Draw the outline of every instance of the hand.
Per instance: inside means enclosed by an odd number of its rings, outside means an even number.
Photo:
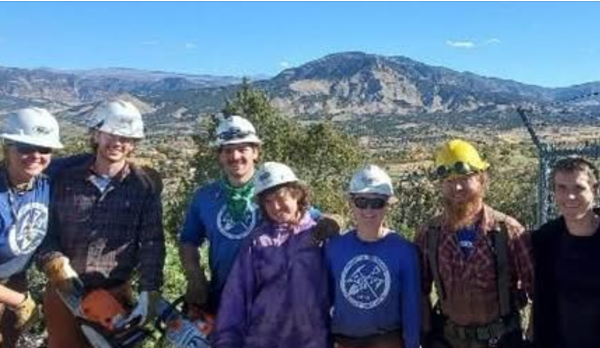
[[[148,322],[153,322],[157,314],[156,311],[156,306],[160,297],[160,293],[157,291],[142,291],[138,298],[137,304],[134,308],[131,313],[125,321],[126,322],[130,322],[139,318],[139,325],[141,326]]]
[[[195,305],[199,307],[205,305],[208,300],[208,282],[202,270],[199,275],[192,277],[188,280],[185,296],[185,300],[188,305]]]
[[[313,236],[315,243],[320,244],[329,238],[334,236],[339,235],[341,229],[342,223],[342,218],[337,215],[327,215],[323,214],[317,222],[317,224],[314,228],[314,232]]]
[[[65,293],[72,293],[84,287],[76,272],[70,265],[69,259],[61,256],[52,259],[44,265],[44,271],[48,278],[52,286]]]
[[[36,323],[40,316],[40,314],[37,305],[31,297],[28,292],[24,294],[25,298],[20,304],[15,307],[6,307],[10,310],[15,314],[16,318],[15,329],[23,331],[27,331],[31,326]]]

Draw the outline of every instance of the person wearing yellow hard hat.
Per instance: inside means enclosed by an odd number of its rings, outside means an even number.
[[[518,348],[524,345],[520,321],[519,311],[532,293],[533,267],[530,241],[521,224],[513,218],[496,210],[484,203],[489,180],[488,174],[489,164],[471,143],[460,139],[453,139],[443,144],[435,153],[435,172],[441,189],[443,209],[442,213],[428,221],[419,229],[416,238],[421,263],[423,322],[422,347],[427,348]],[[437,291],[438,303],[432,307],[430,296],[434,284]]]

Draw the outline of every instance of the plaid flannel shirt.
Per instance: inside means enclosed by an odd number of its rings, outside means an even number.
[[[42,264],[55,257],[63,255],[69,258],[72,266],[88,288],[111,287],[131,279],[134,271],[139,271],[139,283],[140,291],[159,290],[163,281],[163,268],[165,257],[165,245],[162,219],[161,186],[156,172],[146,168],[142,169],[128,163],[111,181],[106,190],[102,193],[91,181],[93,174],[91,162],[84,165],[66,170],[56,177],[53,183],[49,232],[42,246],[39,259]]]
[[[533,284],[533,264],[530,238],[529,234],[524,232],[524,228],[513,218],[495,211],[488,206],[484,206],[482,218],[477,230],[477,237],[474,243],[474,249],[466,260],[460,248],[455,232],[444,226],[443,216],[437,216],[419,229],[415,241],[417,245],[421,262],[424,328],[427,332],[430,328],[431,301],[429,296],[432,290],[433,277],[426,252],[427,244],[427,230],[438,227],[441,231],[438,244],[438,265],[441,281],[443,285],[446,297],[441,303],[443,312],[454,322],[460,325],[483,325],[499,318],[499,309],[495,258],[488,232],[493,230],[497,223],[495,216],[503,216],[509,237],[508,248],[509,265],[511,284],[511,292],[516,295],[520,291],[524,291],[531,299]]]

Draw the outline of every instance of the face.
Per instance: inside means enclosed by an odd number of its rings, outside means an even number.
[[[289,189],[283,187],[265,197],[264,206],[269,219],[277,223],[297,223],[300,216],[300,211],[298,201],[298,197],[295,197]]]
[[[34,177],[42,173],[48,166],[51,160],[51,149],[47,148],[32,146],[25,144],[11,144],[6,146],[6,151],[5,153],[7,157],[8,169],[11,176],[11,180],[16,180],[20,183],[28,182]]]
[[[591,183],[590,179],[586,173],[579,171],[560,171],[555,174],[554,181],[556,203],[560,212],[567,221],[574,221],[579,220],[585,217],[589,214],[593,214],[593,208],[597,193],[596,188]]]
[[[482,174],[472,173],[474,174],[462,175],[457,175],[448,177],[442,180],[442,191],[445,202],[457,205],[468,203],[483,192],[484,188],[484,181],[482,178]]]
[[[376,194],[368,193],[363,194],[355,194],[350,197],[350,203],[356,223],[360,227],[364,226],[365,227],[377,228],[381,225],[386,214],[389,209],[388,197]]]
[[[254,173],[255,167],[255,162],[258,158],[258,148],[252,145],[253,144],[234,144],[222,146],[219,151],[219,163],[222,169],[230,180],[231,181],[249,180]]]
[[[135,146],[136,139],[120,136],[99,131],[94,134],[94,140],[97,145],[97,149],[96,153],[98,157],[111,163],[117,163],[125,160],[133,150]]]

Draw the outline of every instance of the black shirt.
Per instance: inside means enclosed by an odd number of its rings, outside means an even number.
[[[555,265],[556,269],[556,275],[559,339],[563,348],[600,348],[600,231],[591,236],[583,237],[569,234],[565,228],[558,240]]]

